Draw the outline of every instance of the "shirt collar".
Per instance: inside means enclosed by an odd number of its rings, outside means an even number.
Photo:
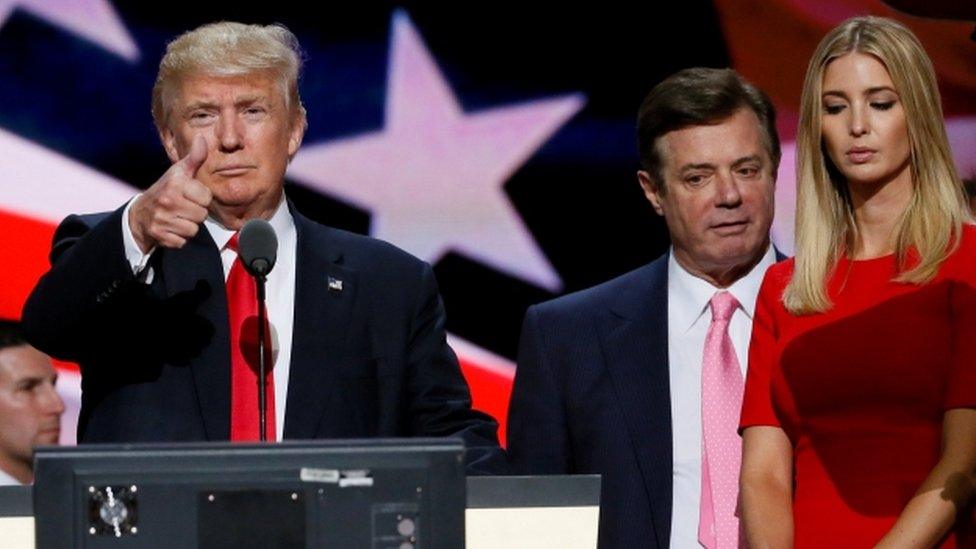
[[[671,304],[669,321],[675,323],[674,327],[684,332],[691,328],[705,312],[713,295],[721,290],[703,279],[693,275],[677,262],[672,246],[668,262],[668,299]],[[760,261],[744,276],[737,280],[725,290],[729,292],[739,301],[742,311],[751,319],[754,313],[756,299],[766,270],[777,261],[775,253],[771,243]]]
[[[279,242],[282,235],[294,231],[294,222],[289,210],[283,193],[281,200],[272,217],[268,220],[275,232],[279,237]],[[226,228],[211,216],[208,216],[204,221],[205,226],[217,246],[218,250],[223,250],[236,231]]]
[[[0,469],[0,486],[19,486],[23,484],[15,478],[4,471],[5,470]]]

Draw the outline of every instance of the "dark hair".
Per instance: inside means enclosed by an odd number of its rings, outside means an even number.
[[[7,320],[0,320],[0,349],[28,344],[24,338],[22,332],[19,322]]]
[[[637,143],[642,168],[649,173],[654,184],[663,191],[662,159],[657,148],[657,140],[668,132],[692,126],[719,124],[743,108],[748,108],[755,113],[763,130],[765,144],[771,160],[774,176],[779,164],[781,153],[775,122],[775,109],[766,94],[743,78],[733,69],[689,68],[678,72],[656,85],[644,99],[638,112],[637,129]]]

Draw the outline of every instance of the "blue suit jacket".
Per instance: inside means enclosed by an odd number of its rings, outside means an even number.
[[[529,308],[524,322],[508,423],[508,454],[515,474],[602,474],[599,546],[603,548],[670,547],[672,506],[672,425],[668,360],[668,253],[651,263],[605,283]],[[785,259],[777,250],[777,260]]]
[[[667,344],[667,254],[645,266],[601,285],[531,307],[525,317],[509,414],[508,451],[515,474],[602,474],[599,545],[604,548],[669,547],[672,494],[672,437]]]
[[[229,338],[223,273],[218,251],[207,230],[202,230],[181,249],[158,249],[150,259],[155,274],[149,286],[136,280],[123,254],[121,208],[112,213],[68,217],[57,229],[51,254],[52,269],[40,280],[24,308],[24,328],[31,343],[53,356],[78,362],[82,370],[82,406],[79,422],[79,442],[186,441],[229,439],[230,377]],[[505,457],[497,443],[495,420],[471,409],[470,394],[454,354],[445,341],[445,314],[430,265],[384,242],[316,224],[292,210],[297,232],[295,315],[284,437],[298,439],[421,436],[459,436],[467,443],[471,472],[501,472]],[[329,278],[342,280],[342,290],[329,289]]]

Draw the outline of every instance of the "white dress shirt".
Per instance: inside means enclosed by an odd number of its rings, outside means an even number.
[[[277,259],[274,268],[267,278],[266,299],[273,351],[272,375],[274,384],[276,440],[281,440],[283,435],[293,330],[297,247],[297,234],[293,219],[283,198],[269,221],[275,231],[278,241]],[[225,281],[238,254],[225,246],[236,231],[224,227],[210,216],[203,223],[220,252]],[[122,229],[127,259],[136,274],[145,267],[155,248],[145,254],[140,250],[128,224],[129,210],[135,199],[129,202],[122,218]],[[146,273],[145,283],[152,282],[152,271]]]
[[[710,300],[715,293],[722,290],[691,274],[678,263],[672,249],[668,265],[668,352],[673,443],[673,471],[672,522],[670,544],[672,548],[698,547],[699,504],[701,485],[701,373],[704,343],[711,320]],[[744,379],[746,370],[755,304],[765,271],[777,260],[771,245],[758,264],[746,275],[725,289],[737,299],[741,306],[734,312],[729,325],[729,332]]]
[[[0,469],[0,486],[20,486],[23,484],[15,478],[4,471],[5,470]]]

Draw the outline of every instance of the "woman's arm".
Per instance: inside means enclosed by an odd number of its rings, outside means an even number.
[[[752,426],[743,430],[743,450],[740,489],[741,516],[749,548],[761,549],[791,548],[793,544],[792,485],[793,477],[793,466],[792,447],[790,440],[781,428],[770,426]]]
[[[909,502],[890,531],[879,541],[878,548],[927,548],[935,546],[951,528],[960,509],[964,508],[972,496],[976,482],[976,409],[953,409],[945,412],[941,458]]]

